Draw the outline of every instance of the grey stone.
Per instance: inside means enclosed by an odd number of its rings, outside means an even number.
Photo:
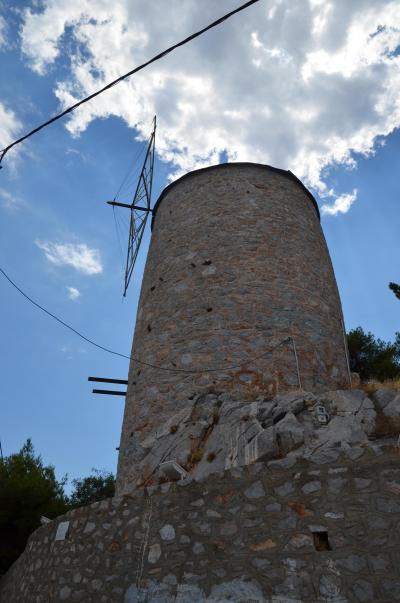
[[[396,501],[392,499],[382,498],[378,498],[376,502],[377,509],[384,512],[389,513],[400,513],[400,501]]]
[[[214,569],[212,570],[213,574],[214,574],[219,577],[222,578],[226,576],[226,571],[222,569]]]
[[[83,533],[88,534],[86,533],[91,533],[95,530],[96,526],[96,524],[92,522],[87,522],[85,528],[84,527]]]
[[[355,485],[357,489],[363,489],[371,485],[372,480],[370,479],[359,478],[355,478],[354,481]]]
[[[70,588],[68,586],[64,586],[64,587],[60,589],[60,599],[63,601],[67,601],[70,599],[71,593],[72,592]]]
[[[148,559],[149,563],[153,564],[157,562],[161,555],[161,548],[159,544],[155,543],[149,547]]]
[[[174,527],[170,524],[166,524],[161,528],[159,532],[162,539],[162,540],[169,541],[173,540],[175,537],[175,531]]]
[[[347,479],[346,479],[339,477],[338,478],[334,478],[329,480],[328,483],[328,487],[329,491],[334,493],[337,494],[342,490],[344,486],[347,482]]]
[[[366,452],[363,448],[355,446],[351,447],[349,446],[345,451],[346,456],[352,460],[356,460],[362,456]]]
[[[338,459],[339,455],[339,451],[330,449],[328,447],[322,448],[314,452],[310,458],[312,462],[317,464],[322,465],[334,462]]]
[[[304,441],[304,429],[300,422],[298,421],[293,413],[289,412],[286,416],[275,425],[275,431],[279,450],[284,454],[286,454],[292,450],[299,447]]]
[[[191,503],[191,506],[200,507],[204,506],[204,499],[199,499]]]
[[[265,496],[265,491],[263,485],[261,481],[257,481],[244,491],[245,496],[252,499],[255,498],[259,498]]]
[[[290,494],[294,491],[294,486],[292,482],[288,481],[289,482],[286,482],[282,485],[274,489],[276,493],[280,496],[284,497]]]
[[[206,523],[202,523],[200,526],[200,531],[204,534],[209,534],[211,532],[211,528],[210,524]]]
[[[340,580],[338,576],[333,574],[326,575],[322,575],[320,579],[319,588],[320,594],[324,597],[329,601],[334,601],[338,603],[345,602],[347,599],[339,599],[340,595],[340,589],[341,585]]]
[[[389,403],[396,397],[398,393],[394,390],[382,388],[377,390],[372,396],[379,410],[383,411],[387,405]]]
[[[315,533],[326,532],[327,530],[326,526],[325,526],[318,524],[312,524],[307,526],[312,533]]]
[[[193,545],[192,549],[194,554],[197,555],[205,552],[205,549],[202,543],[198,542],[195,542]]]
[[[368,558],[368,562],[374,573],[375,572],[382,572],[387,570],[389,565],[389,561],[388,563],[385,558],[381,555],[370,555]]]
[[[92,589],[96,591],[100,591],[103,585],[102,581],[99,579],[93,579],[91,583]]]
[[[326,517],[332,519],[343,519],[344,517],[344,513],[340,512],[327,512],[323,515]]]
[[[284,458],[280,459],[276,459],[268,462],[267,464],[268,468],[279,468],[286,469],[291,467],[295,465],[297,460],[296,456],[291,456],[290,454]]]
[[[258,558],[254,558],[251,562],[253,566],[257,568],[262,570],[271,565],[271,563],[269,560],[265,559]]]
[[[321,482],[316,480],[307,483],[301,488],[303,492],[303,493],[308,494],[318,491],[321,489]]]
[[[396,418],[400,418],[400,394],[398,394],[394,399],[385,406],[384,411],[383,411],[386,416]]]
[[[241,524],[244,528],[248,528],[255,527],[260,524],[264,522],[263,518],[259,517],[254,517],[256,518],[246,518],[241,520]]]
[[[292,549],[290,548],[297,549],[303,548],[305,547],[310,549],[313,545],[313,541],[310,535],[304,534],[299,533],[292,537],[286,546],[285,545],[285,550]]]
[[[296,517],[293,515],[291,515],[279,521],[278,524],[279,529],[293,529],[296,527],[297,523]]]
[[[273,458],[277,454],[278,450],[276,439],[275,430],[273,426],[271,426],[266,429],[260,432],[255,436],[254,441],[249,443],[247,449],[255,448],[253,453],[254,459],[252,460],[262,460],[264,461]]]
[[[363,602],[374,601],[375,599],[373,587],[367,581],[362,579],[359,579],[352,583],[352,589],[358,601]]]
[[[273,503],[266,505],[265,510],[265,511],[270,512],[280,512],[282,508],[282,505],[278,503]]]
[[[213,586],[211,590],[210,596],[207,602],[214,603],[227,601],[231,601],[237,603],[242,603],[245,601],[263,601],[264,597],[261,589],[257,582],[253,580],[245,581],[242,579],[235,579],[230,582],[225,582]]]
[[[398,580],[387,579],[383,579],[381,583],[385,591],[389,592],[394,601],[399,601],[400,599],[400,581]]]
[[[227,522],[221,525],[220,532],[221,535],[226,536],[230,536],[234,535],[237,531],[237,526],[235,522],[231,521],[232,522]]]
[[[216,518],[220,518],[222,517],[221,514],[214,510],[210,509],[209,508],[206,512],[207,517]]]
[[[366,567],[366,562],[364,558],[358,555],[353,554],[344,559],[338,560],[337,563],[340,566],[344,567],[348,570],[352,572],[358,572]]]
[[[376,516],[376,514],[369,516],[368,521],[368,525],[369,529],[384,530],[388,528],[390,524],[388,520],[383,518],[383,517]]]
[[[185,544],[190,543],[190,538],[188,536],[184,535],[183,534],[180,538],[180,543]]]

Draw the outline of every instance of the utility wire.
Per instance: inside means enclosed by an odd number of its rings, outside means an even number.
[[[163,367],[142,361],[134,357],[117,352],[99,344],[90,339],[68,324],[45,308],[28,296],[7,274],[0,266],[0,272],[17,291],[32,304],[41,310],[46,314],[77,335],[88,343],[106,352],[135,362],[140,365],[163,371],[171,372],[190,373],[206,373],[229,370],[238,369],[246,365],[254,362],[262,358],[269,353],[270,353],[283,344],[291,341],[292,337],[287,337],[260,355],[249,359],[237,365],[200,369],[186,369]]]
[[[244,10],[260,0],[249,0],[249,1],[211,23],[202,29],[196,32],[151,58],[151,59],[114,80],[102,88],[74,104],[32,130],[20,138],[16,140],[0,151],[0,164],[8,151],[12,148],[38,132],[49,125],[75,110],[80,106],[134,74],[138,72],[154,62],[159,60],[179,47],[183,46],[207,31],[219,25],[234,15]]]

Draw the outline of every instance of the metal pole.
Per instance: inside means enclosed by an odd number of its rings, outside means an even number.
[[[345,351],[347,365],[349,381],[350,389],[352,385],[351,374],[350,363],[348,351],[348,347],[347,343],[345,327],[343,317],[341,320],[342,327],[343,339]]]
[[[2,447],[1,443],[1,439],[0,442],[0,451],[1,461],[3,461],[4,460],[3,455]]]
[[[302,385],[300,375],[298,359],[295,342],[293,338],[294,337],[291,337],[293,348],[296,364],[297,373],[298,379],[299,389],[302,389]]]

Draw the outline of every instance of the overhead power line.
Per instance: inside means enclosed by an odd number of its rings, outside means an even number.
[[[283,344],[291,342],[293,338],[289,337],[284,339],[259,355],[249,359],[239,364],[230,366],[223,366],[211,368],[197,369],[186,369],[163,367],[142,361],[137,358],[120,353],[101,345],[90,339],[35,301],[24,292],[7,274],[0,266],[0,272],[15,289],[27,300],[46,314],[81,338],[88,343],[108,353],[136,362],[137,364],[158,370],[170,372],[189,373],[206,373],[229,370],[239,369],[246,365],[261,359],[272,352]]]
[[[176,49],[186,44],[211,29],[219,25],[234,15],[244,10],[260,0],[249,0],[244,4],[214,21],[202,29],[196,32],[151,58],[151,59],[114,80],[102,88],[74,104],[60,113],[56,115],[13,142],[0,151],[0,164],[8,151],[12,148],[38,132],[44,128],[68,114],[72,112],[80,106],[104,92],[134,74],[140,71],[149,65],[161,59]]]

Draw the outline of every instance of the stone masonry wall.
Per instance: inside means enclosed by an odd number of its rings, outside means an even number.
[[[148,490],[137,490],[132,496],[110,499],[71,512],[38,529],[31,537],[25,551],[0,584],[0,603],[136,603],[148,601],[159,603],[179,602],[296,603],[322,602],[337,603],[357,602],[392,603],[400,600],[400,471],[398,451],[380,453],[377,448],[376,455],[370,450],[355,463],[345,459],[328,466],[301,462],[290,468],[279,467],[284,461],[254,464],[244,468],[236,468],[201,482],[166,483]],[[60,523],[69,522],[66,540],[55,541],[55,536]]]
[[[134,460],[135,446],[163,425],[172,415],[183,409],[194,396],[208,391],[233,392],[250,401],[260,395],[272,396],[299,387],[314,392],[349,386],[349,380],[340,301],[329,255],[312,197],[300,183],[283,171],[256,164],[224,164],[189,174],[167,190],[157,208],[142,287],[132,352],[133,357],[164,369],[158,369],[131,362],[119,458],[118,483],[136,483],[141,473],[140,463]]]

